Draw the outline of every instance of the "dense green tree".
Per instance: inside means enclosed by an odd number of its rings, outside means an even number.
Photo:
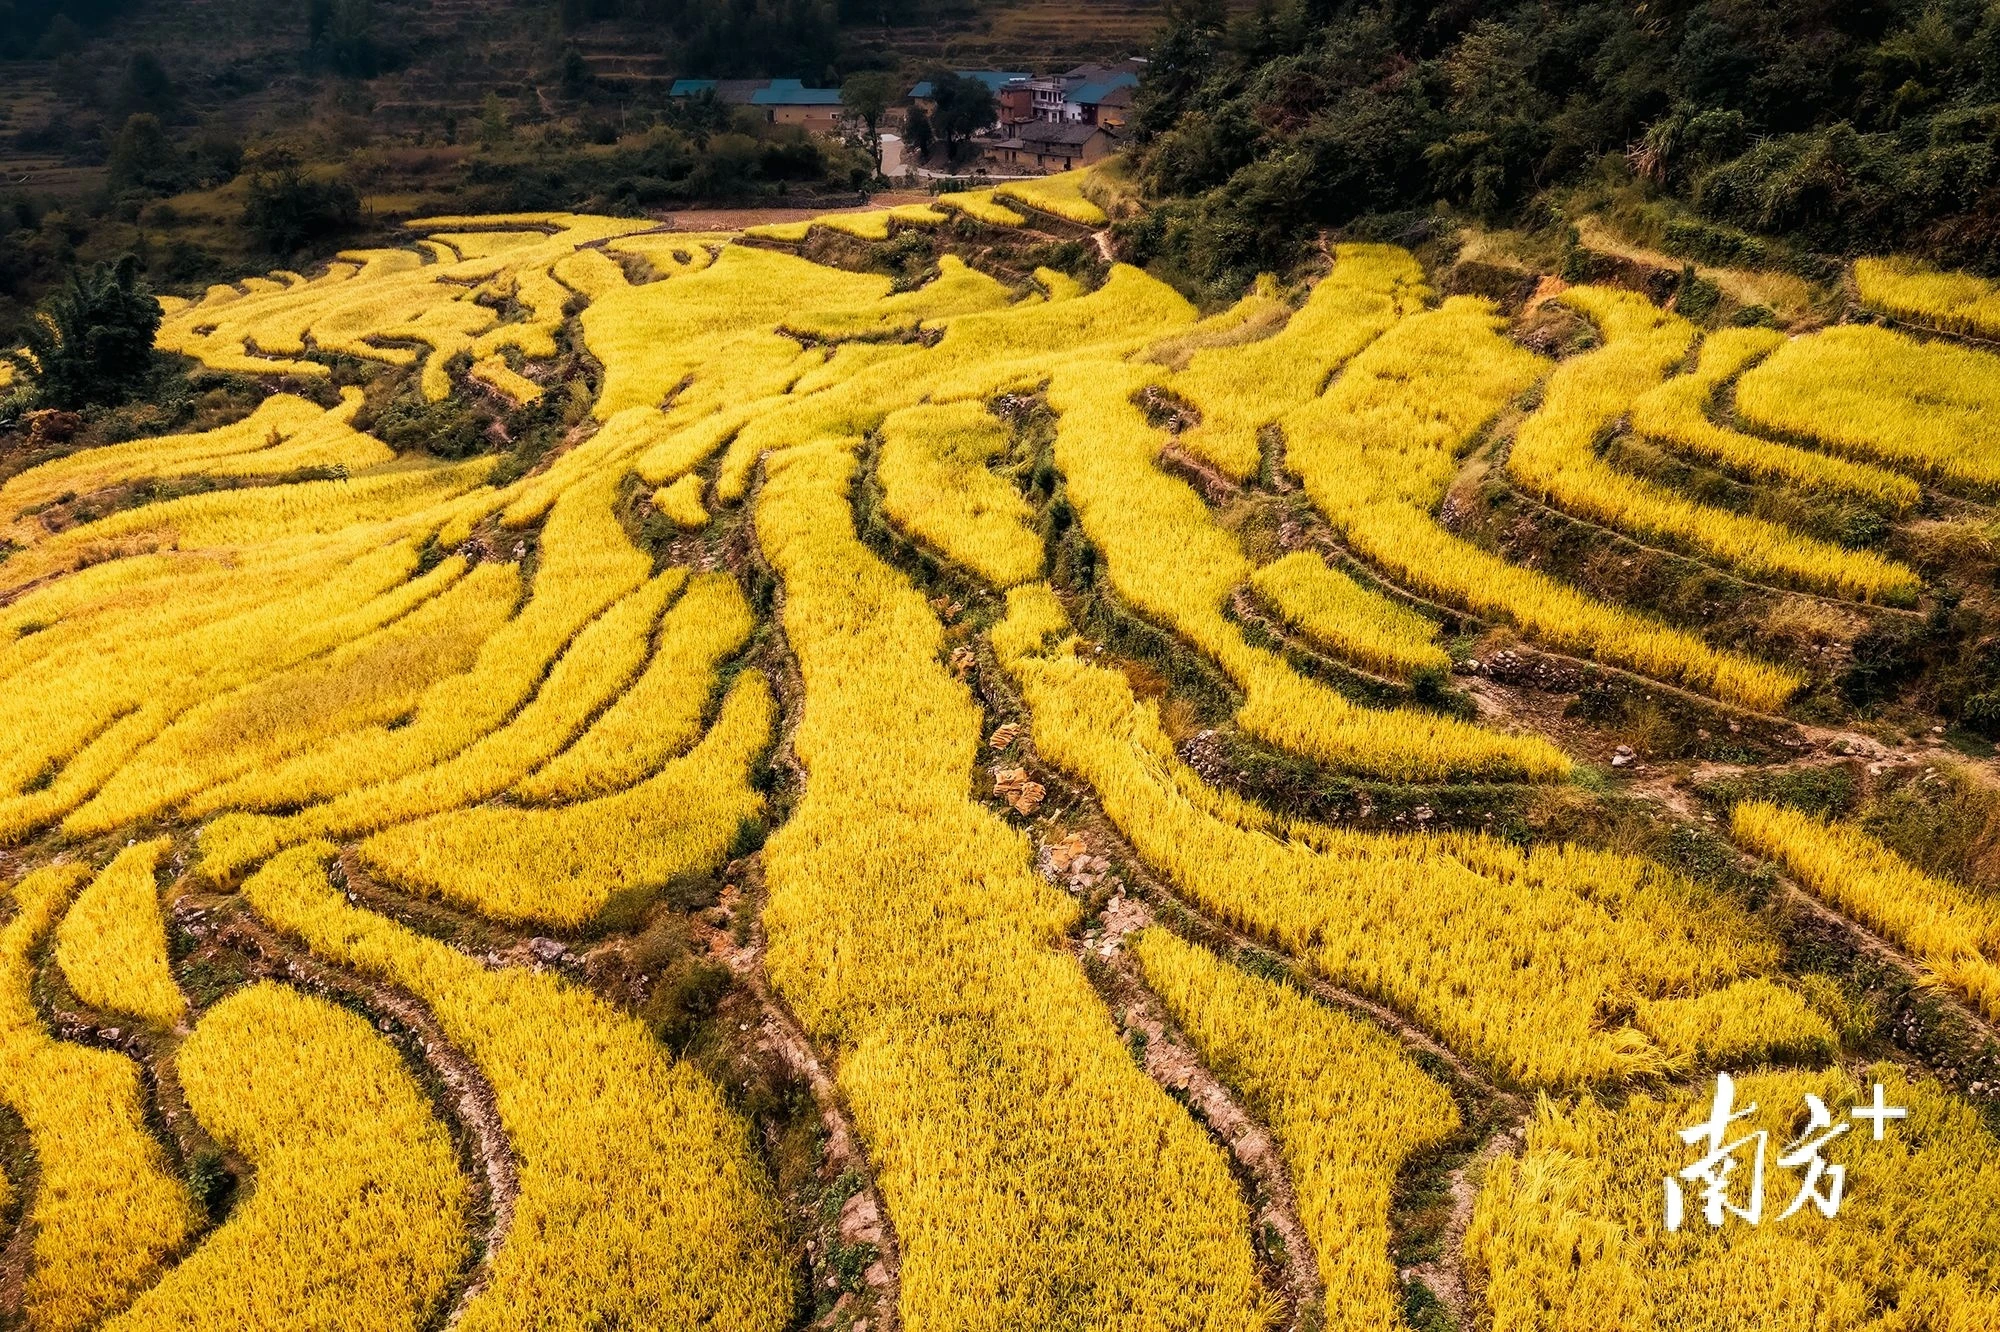
[[[905,128],[906,138],[919,162],[928,154],[935,141],[935,130],[928,114],[922,107],[912,107]]]
[[[879,158],[878,124],[883,113],[896,99],[899,91],[897,80],[891,74],[881,71],[862,71],[849,76],[842,86],[842,106],[865,123],[872,146]]]
[[[163,194],[175,192],[186,187],[193,173],[193,159],[172,142],[157,116],[150,113],[137,113],[128,118],[113,143],[108,164],[109,183],[112,190],[121,193],[134,190]]]
[[[955,145],[970,139],[974,133],[994,123],[998,116],[997,100],[992,90],[983,80],[939,69],[928,76],[932,86],[931,100],[936,108],[929,117],[932,130],[945,146],[947,157],[951,156]]]
[[[250,181],[243,223],[257,240],[272,255],[285,256],[311,244],[354,230],[361,221],[361,201],[355,188],[343,179],[319,179],[305,173],[295,160],[285,156],[268,159]]]
[[[138,259],[128,254],[115,265],[72,269],[65,283],[40,304],[26,331],[26,345],[35,367],[31,382],[36,400],[43,405],[68,410],[120,402],[141,384],[153,362],[153,342],[161,321],[161,309],[139,275]]]
[[[383,35],[371,0],[307,0],[307,54],[310,63],[347,78],[371,78],[396,68],[403,60],[396,43]]]

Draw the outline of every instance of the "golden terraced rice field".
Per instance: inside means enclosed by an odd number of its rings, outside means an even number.
[[[572,213],[428,219],[401,245],[167,302],[158,345],[256,400],[220,426],[49,452],[0,475],[0,1224],[0,1323],[47,1332],[107,1328],[1182,1330],[1986,1327],[2000,1317],[2000,1115],[1975,1057],[1882,1040],[1888,1002],[1823,960],[1846,938],[1980,1055],[2000,1012],[2000,922],[1992,887],[1913,860],[1860,822],[1672,781],[1606,717],[1680,717],[1708,780],[1746,781],[1862,735],[1828,684],[1860,626],[1921,625],[1939,593],[1936,547],[1841,540],[1797,517],[1815,503],[1869,506],[1882,525],[1967,522],[2000,476],[2000,356],[1946,337],[1993,322],[1979,281],[1866,262],[1853,275],[1866,301],[1926,330],[1704,328],[1628,289],[1569,287],[1550,306],[1582,334],[1560,353],[1519,334],[1522,309],[1455,294],[1396,246],[1333,245],[1312,277],[1206,312],[1147,271],[1090,257],[1060,274],[1006,247],[1100,225],[1123,204],[1083,173],[881,211],[697,236]],[[1878,1081],[1908,1113],[1893,1141],[1838,1139],[1852,1210],[1722,1235],[1664,1230],[1659,1189],[1722,1071],[1775,1139],[1797,1132],[1808,1092],[1844,1113]],[[1659,554],[1823,631],[1818,648],[1736,631],[1698,606],[1607,590],[1632,552]],[[376,434],[390,400],[407,414],[480,403],[490,448],[447,459]],[[911,234],[932,251],[920,272],[888,272],[867,247]],[[1666,457],[1732,480],[1698,491],[1631,458]],[[1523,533],[1559,518],[1584,554],[1534,554]]]

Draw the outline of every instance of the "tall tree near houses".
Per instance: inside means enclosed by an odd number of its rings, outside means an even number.
[[[897,83],[890,74],[880,71],[862,71],[849,76],[842,86],[841,95],[843,104],[848,111],[863,120],[867,128],[872,149],[879,161],[880,149],[878,127],[882,114],[895,99]]]

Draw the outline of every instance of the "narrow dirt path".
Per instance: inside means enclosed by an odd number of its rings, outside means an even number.
[[[1495,459],[1493,473],[1499,474],[1509,497],[1549,518],[1581,527],[1609,545],[1632,549],[1666,560],[1692,565],[1725,582],[1775,597],[1805,600],[1848,614],[1864,618],[1885,617],[1914,621],[1922,619],[1922,611],[1835,596],[1802,588],[1763,581],[1745,575],[1716,558],[1709,558],[1644,541],[1628,533],[1537,498],[1514,483],[1505,470],[1505,455]]]
[[[1190,1051],[1169,1046],[1155,1059],[1163,1022],[1156,1003],[1137,976],[1122,942],[1169,906],[1181,920],[1192,923],[1205,946],[1224,955],[1247,949],[1271,955],[1269,946],[1213,920],[1166,887],[1148,871],[1096,806],[1094,795],[1073,791],[1064,803],[1070,826],[1086,829],[1086,843],[1113,851],[1126,890],[1105,906],[1102,933],[1078,944],[1118,980],[1107,999],[1127,1006],[1126,1025],[1146,1032],[1146,1068],[1163,1086],[1184,1091],[1269,1201],[1266,1217],[1283,1236],[1288,1256],[1306,1255],[1307,1273],[1287,1272],[1287,1295],[1300,1290],[1322,1293],[1299,1222],[1289,1173],[1270,1136]],[[1447,1175],[1453,1206],[1436,1259],[1404,1270],[1403,1278],[1421,1280],[1464,1326],[1472,1326],[1475,1312],[1464,1266],[1463,1245],[1476,1196],[1472,1178],[1487,1162],[1519,1151],[1529,1107],[1522,1097],[1495,1084],[1483,1072],[1415,1024],[1380,1003],[1331,984],[1300,963],[1280,957],[1291,979],[1322,1003],[1386,1030],[1408,1048],[1426,1053],[1447,1067],[1461,1083],[1459,1093],[1487,1101],[1491,1125],[1468,1159]],[[1209,1119],[1211,1104],[1222,1117]]]
[[[1291,1312],[1289,1326],[1300,1329],[1325,1297],[1314,1250],[1301,1222],[1291,1176],[1272,1132],[1212,1073],[1174,1027],[1162,1004],[1146,984],[1125,941],[1154,922],[1145,901],[1120,894],[1104,909],[1102,929],[1091,938],[1072,941],[1073,954],[1094,959],[1100,991],[1124,1031],[1140,1033],[1143,1041],[1142,1069],[1161,1087],[1182,1097],[1230,1153],[1239,1171],[1252,1183],[1252,1234],[1274,1230],[1282,1240],[1282,1258],[1276,1260],[1282,1295]]]
[[[1496,1160],[1519,1154],[1526,1141],[1526,1116],[1492,1130],[1472,1155],[1448,1174],[1448,1188],[1452,1203],[1437,1257],[1428,1262],[1414,1265],[1400,1275],[1421,1281],[1451,1313],[1458,1328],[1481,1327],[1481,1293],[1465,1260],[1465,1242],[1478,1198],[1478,1180]]]
[[[2000,1027],[1975,1010],[1955,992],[1930,980],[1923,965],[1894,943],[1820,899],[1787,876],[1780,875],[1779,880],[1789,903],[1817,921],[1842,933],[1859,952],[1900,972],[1942,1008],[2000,1049]]]
[[[284,941],[246,909],[223,911],[189,896],[176,903],[175,925],[194,939],[232,948],[257,962],[268,977],[318,993],[357,998],[368,1011],[387,1017],[411,1033],[424,1064],[436,1074],[448,1099],[444,1109],[467,1133],[477,1216],[482,1217],[480,1257],[464,1283],[451,1296],[446,1326],[456,1326],[470,1300],[486,1287],[496,1256],[508,1237],[519,1192],[519,1170],[501,1121],[493,1088],[474,1062],[447,1038],[433,1016],[414,996],[394,987],[331,968]]]
[[[729,969],[759,1007],[754,1045],[809,1088],[825,1135],[824,1157],[837,1174],[852,1174],[862,1187],[843,1204],[837,1222],[841,1244],[873,1246],[878,1258],[862,1274],[874,1306],[856,1312],[849,1326],[866,1325],[868,1332],[900,1332],[901,1245],[871,1162],[834,1076],[793,1013],[771,987],[764,963],[767,940],[751,906],[765,900],[762,852],[726,868],[720,906],[739,922],[749,913],[744,941],[696,916],[688,917],[696,939]],[[778,735],[770,760],[788,800],[801,799],[810,776],[796,750],[795,739],[805,705],[804,679],[784,629],[787,588],[765,558],[752,521],[766,480],[761,458],[754,469],[752,487],[737,511],[745,517],[726,548],[723,562],[740,581],[767,580],[773,592],[765,619],[768,638],[746,658],[764,668],[779,705]]]
[[[867,1316],[870,1332],[895,1332],[900,1326],[901,1247],[870,1162],[836,1082],[789,1008],[771,990],[764,969],[765,940],[761,924],[752,920],[747,940],[740,944],[727,932],[694,918],[695,935],[733,974],[755,1000],[761,1012],[754,1043],[810,1088],[825,1136],[824,1155],[836,1174],[852,1174],[863,1182],[859,1191],[842,1204],[838,1231],[843,1245],[873,1245],[879,1257],[863,1274],[876,1305]],[[745,890],[761,887],[761,853],[742,862],[736,882],[725,890],[720,905],[733,916],[747,909],[746,899],[761,899],[761,892]]]
[[[13,1179],[16,1193],[13,1205],[16,1214],[9,1228],[4,1247],[0,1247],[0,1325],[12,1327],[22,1323],[26,1276],[31,1253],[34,1228],[29,1222],[40,1185],[40,1162],[32,1160],[25,1178]]]

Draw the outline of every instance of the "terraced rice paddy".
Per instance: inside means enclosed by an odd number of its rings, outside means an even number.
[[[1796,618],[1869,626],[1921,623],[1942,567],[1905,544],[1839,540],[1628,465],[1648,449],[1788,494],[1873,507],[1882,533],[1984,504],[2000,467],[2000,357],[1932,335],[1870,327],[1706,330],[1630,291],[1579,286],[1554,298],[1587,337],[1559,358],[1519,334],[1529,312],[1457,294],[1394,246],[1334,246],[1317,278],[1206,313],[1146,271],[1089,257],[1062,274],[1018,258],[1034,228],[1099,228],[1122,204],[1083,174],[873,213],[694,237],[568,213],[429,219],[404,244],[168,303],[159,345],[261,400],[234,424],[43,456],[0,481],[0,836],[10,888],[0,935],[0,1316],[30,1328],[1059,1329],[1983,1328],[2000,1316],[1996,1084],[1974,1078],[2000,1016],[2000,930],[1990,887],[1931,872],[1856,824],[1647,779],[1619,724],[1687,716],[1685,751],[1746,782],[1846,736],[1829,654],[1634,597],[1509,544],[1540,521],[1687,564]],[[1779,1139],[1797,1131],[1808,1091],[1844,1113],[1878,1080],[1909,1113],[1893,1143],[1840,1138],[1852,1212],[1669,1236],[1659,1192],[1721,1071]],[[1978,286],[1876,264],[1855,274],[1867,299],[1946,331],[1987,326]],[[382,442],[383,414],[482,402],[494,448],[454,460]],[[1962,1043],[1884,1045],[1862,955]],[[869,247],[909,235],[931,258],[896,279]]]

